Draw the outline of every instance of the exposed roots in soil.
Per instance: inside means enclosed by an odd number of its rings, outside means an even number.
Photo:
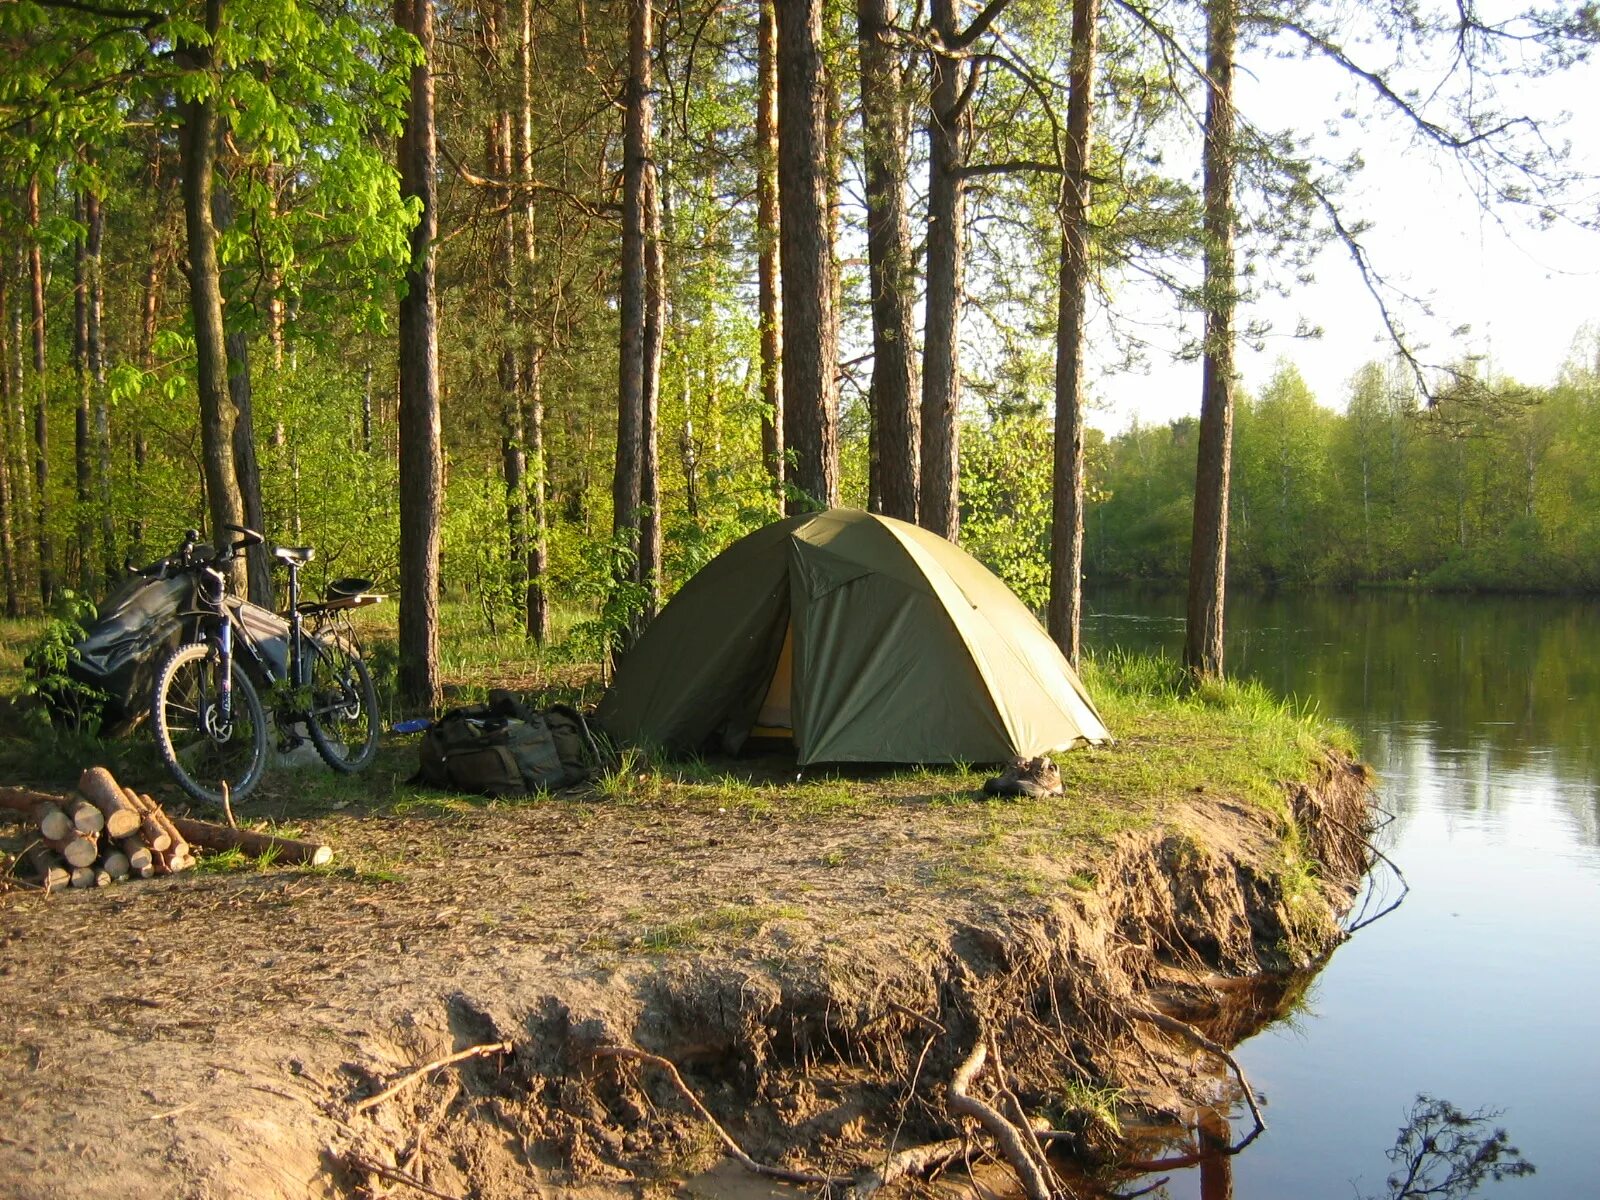
[[[779,963],[711,956],[623,966],[578,994],[496,998],[492,1007],[457,995],[448,1014],[448,1045],[471,1044],[441,1088],[418,1071],[379,1096],[343,1098],[348,1143],[329,1148],[348,1190],[377,1197],[393,1186],[435,1196],[521,1196],[531,1188],[666,1183],[708,1171],[725,1152],[755,1174],[864,1198],[906,1179],[987,1156],[1007,1163],[1030,1200],[1052,1200],[1068,1193],[1044,1149],[1064,1150],[1090,1169],[1114,1169],[1121,1148],[1111,1108],[1177,1117],[1242,1100],[1257,1127],[1230,1150],[1242,1149],[1265,1128],[1253,1092],[1227,1048],[1272,1016],[1233,998],[1227,980],[1287,971],[1339,943],[1339,924],[1369,863],[1366,775],[1351,763],[1332,763],[1322,784],[1291,796],[1298,840],[1315,862],[1314,895],[1292,894],[1267,864],[1282,835],[1262,813],[1228,813],[1227,829],[1166,829],[1120,844],[1094,892],[1069,892],[930,933],[929,947],[831,947]],[[483,1044],[512,1043],[513,1053],[483,1057]],[[1231,1075],[1196,1065],[1223,1062]]]

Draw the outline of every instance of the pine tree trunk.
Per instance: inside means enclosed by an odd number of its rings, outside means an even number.
[[[920,427],[916,401],[913,304],[916,283],[906,215],[906,135],[899,51],[891,31],[897,21],[894,0],[857,0],[867,213],[867,240],[873,321],[872,458],[875,467],[877,512],[912,522],[917,520],[920,465]]]
[[[778,50],[779,100],[779,186],[782,215],[780,238],[782,264],[784,448],[792,460],[785,477],[792,490],[785,507],[791,514],[831,507],[838,503],[837,415],[838,393],[828,194],[829,181],[826,90],[822,54],[822,0],[785,0],[779,7]]]
[[[112,469],[110,407],[106,376],[103,255],[104,215],[99,196],[91,190],[86,197],[88,225],[87,264],[89,279],[88,312],[88,364],[93,394],[93,435],[95,466],[95,496],[100,518],[101,559],[104,579],[109,581],[118,577],[121,567],[117,554],[117,542],[112,510],[111,479]]]
[[[1059,308],[1055,383],[1056,403],[1052,508],[1051,569],[1048,620],[1050,634],[1074,668],[1080,658],[1081,590],[1084,531],[1084,440],[1083,343],[1089,273],[1089,171],[1093,132],[1093,95],[1099,0],[1073,0],[1070,87],[1062,198],[1062,240],[1059,285]]]
[[[960,396],[959,319],[963,287],[964,190],[959,173],[966,155],[965,118],[961,110],[964,73],[960,59],[937,53],[932,56],[931,107],[929,126],[929,162],[926,299],[921,427],[921,466],[919,520],[924,527],[955,542],[959,533],[959,431],[957,422]],[[933,0],[930,9],[934,30],[949,43],[956,37],[956,0]]]
[[[504,211],[497,219],[494,287],[490,300],[501,315],[497,319],[500,346],[497,377],[500,389],[502,475],[505,498],[510,582],[519,608],[526,593],[528,552],[526,439],[518,351],[522,338],[514,320],[516,284],[519,270],[518,231],[520,216],[515,190],[508,184],[497,192]],[[508,107],[492,114],[486,133],[486,159],[496,177],[508,181],[514,178],[513,129],[516,117]],[[492,50],[498,51],[498,34],[487,37]]]
[[[5,615],[15,619],[21,610],[16,567],[13,513],[12,465],[10,416],[15,398],[15,362],[20,353],[20,345],[14,336],[10,310],[12,302],[10,263],[0,263],[0,439],[0,518],[0,573],[5,589]]]
[[[73,240],[73,322],[72,359],[76,396],[74,431],[75,526],[71,557],[76,586],[85,594],[95,590],[94,570],[96,561],[93,545],[95,527],[93,509],[92,385],[89,367],[89,273],[88,269],[87,206],[85,191],[80,188],[74,192],[74,220],[82,230]]]
[[[778,101],[776,0],[759,0],[757,144],[757,223],[761,382],[763,404],[762,433],[763,457],[778,500],[784,497],[785,456],[783,443],[782,342],[782,319],[779,290],[780,236],[777,105]]]
[[[266,534],[260,472],[253,419],[253,392],[249,339],[245,330],[237,327],[226,330],[224,341],[228,372],[227,390],[233,411],[232,451],[245,525]],[[271,557],[265,543],[247,550],[246,565],[248,596],[251,602],[266,607],[272,607]],[[212,200],[213,221],[219,235],[229,232],[235,219],[229,187],[225,184],[214,188]],[[225,313],[228,294],[240,295],[245,283],[237,270],[229,270],[223,281]]]
[[[645,191],[646,265],[643,353],[642,455],[640,485],[639,581],[645,587],[645,604],[640,627],[654,617],[659,606],[661,586],[662,532],[659,467],[660,383],[666,313],[661,201],[662,177],[653,164],[647,166]]]
[[[34,409],[34,484],[36,508],[36,535],[38,573],[41,601],[47,608],[54,598],[56,587],[49,493],[49,464],[47,352],[43,262],[39,234],[41,220],[39,179],[34,174],[29,181],[27,204],[31,234],[28,251],[31,287],[33,368],[35,392]]]
[[[424,59],[412,69],[408,112],[399,148],[402,195],[421,200],[422,216],[410,235],[411,261],[399,310],[398,434],[400,501],[399,689],[403,705],[433,712],[443,699],[438,659],[440,534],[443,489],[435,296],[435,242],[437,214],[437,189],[433,65],[433,0],[395,0],[395,21],[420,42]]]
[[[12,476],[13,554],[18,585],[18,608],[25,613],[31,606],[21,581],[38,576],[33,552],[36,548],[29,450],[27,366],[30,323],[22,290],[32,291],[27,282],[30,274],[29,257],[22,239],[18,239],[14,260],[18,291],[11,308],[12,356],[10,406],[4,415],[7,428],[7,460]]]
[[[183,188],[190,272],[190,306],[196,346],[203,471],[212,535],[218,546],[231,537],[223,527],[245,523],[233,457],[234,410],[228,394],[228,370],[221,281],[217,252],[217,236],[212,209],[216,145],[216,99],[214,93],[185,104],[181,148],[183,164]],[[202,70],[211,70],[213,42],[204,46],[182,46],[182,54]],[[221,0],[205,0],[205,28],[214,39],[221,22]],[[241,564],[235,564],[235,587],[243,584]]]
[[[550,634],[549,606],[544,584],[547,561],[544,440],[543,436],[544,414],[542,392],[542,349],[530,344],[525,379],[525,425],[528,439],[530,520],[530,532],[526,576],[526,634],[539,645],[546,644]]]
[[[1202,676],[1220,676],[1224,668],[1224,620],[1233,409],[1235,276],[1233,242],[1234,117],[1232,99],[1236,21],[1233,0],[1212,0],[1208,12],[1207,66],[1208,90],[1204,148],[1205,320],[1202,399],[1193,519],[1184,660],[1188,669]]]
[[[629,72],[625,101],[623,162],[623,199],[619,317],[619,385],[617,439],[613,484],[613,535],[631,560],[619,564],[618,576],[627,581],[639,581],[641,487],[644,465],[647,292],[647,186],[653,106],[651,92],[652,0],[629,0]]]
[[[525,632],[539,646],[548,640],[550,629],[549,609],[544,583],[546,564],[546,528],[543,395],[542,390],[543,348],[530,328],[525,344],[522,383],[522,419],[526,442],[528,534],[525,570]],[[520,93],[518,118],[514,126],[515,178],[525,183],[532,182],[532,51],[533,41],[532,0],[521,0],[516,62]],[[528,310],[533,311],[537,276],[535,213],[531,190],[526,193],[522,210],[523,270],[522,285]]]

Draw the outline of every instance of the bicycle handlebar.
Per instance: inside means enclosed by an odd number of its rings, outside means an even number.
[[[238,540],[215,550],[210,558],[197,560],[194,554],[201,545],[199,529],[187,529],[175,553],[136,573],[164,577],[173,569],[188,570],[203,566],[219,567],[249,548],[265,543],[264,536],[257,531],[243,526],[224,524],[221,529],[242,535]],[[133,571],[131,559],[128,566]]]

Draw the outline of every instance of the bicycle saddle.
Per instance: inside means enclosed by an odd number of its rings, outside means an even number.
[[[273,550],[273,556],[286,564],[303,565],[311,561],[314,557],[314,547],[296,547],[276,546]]]

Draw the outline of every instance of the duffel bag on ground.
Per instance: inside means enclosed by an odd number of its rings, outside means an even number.
[[[492,691],[488,703],[449,710],[426,731],[421,742],[418,780],[439,788],[496,796],[569,787],[590,777],[590,743],[581,714],[563,705],[541,712],[532,710],[507,692]]]

